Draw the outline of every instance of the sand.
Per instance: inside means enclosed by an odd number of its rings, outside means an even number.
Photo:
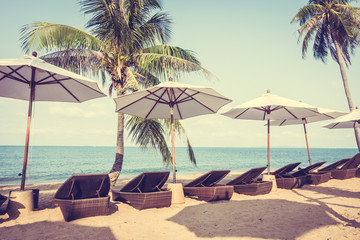
[[[40,189],[39,208],[29,213],[22,209],[10,214],[0,215],[0,239],[119,239],[123,240],[132,239],[230,239],[314,239],[319,240],[360,239],[360,177],[346,180],[339,180],[333,179],[318,186],[306,185],[300,189],[289,190],[279,189],[266,195],[250,196],[235,193],[230,201],[205,202],[186,197],[184,204],[175,204],[167,208],[138,210],[124,203],[111,201],[109,215],[92,217],[65,222],[59,207],[54,204],[53,196],[62,183],[34,185],[26,187]],[[191,176],[179,176],[178,181],[185,183],[198,175]],[[0,194],[5,194],[16,186],[2,186],[0,190]],[[223,181],[224,183],[240,173],[233,173],[226,177]],[[118,185],[123,184],[126,180],[118,181]]]

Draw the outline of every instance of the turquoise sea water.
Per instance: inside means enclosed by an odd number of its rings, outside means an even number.
[[[32,146],[29,156],[26,184],[32,184],[58,182],[63,182],[73,174],[104,173],[108,173],[112,166],[115,156],[115,147],[101,147],[53,146]],[[187,157],[186,148],[176,148],[176,167],[179,175],[202,173],[216,169],[228,169],[234,171],[245,171],[251,168],[266,166],[267,160],[267,148],[212,148],[194,148],[197,161],[197,166],[192,165]],[[133,177],[144,171],[162,171],[167,170],[171,171],[171,166],[167,166],[162,163],[161,155],[151,150],[142,151],[139,147],[126,147],[123,168],[120,178],[126,178]],[[0,185],[20,185],[21,177],[17,175],[22,171],[24,148],[23,146],[0,146]],[[307,152],[305,148],[271,148],[271,170],[275,170],[280,167],[289,163],[301,161],[300,167],[306,167],[308,164]],[[311,149],[312,162],[327,161],[324,166],[341,159],[351,157],[357,153],[357,149],[316,149]]]

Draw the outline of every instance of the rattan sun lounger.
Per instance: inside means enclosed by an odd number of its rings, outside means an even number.
[[[258,176],[268,167],[261,167],[257,168],[253,168],[244,173],[230,181],[225,185],[231,185],[234,187],[234,191],[237,193],[249,195],[257,195],[266,194],[270,192],[272,188],[272,182],[270,181],[263,181],[257,180]]]
[[[8,208],[11,192],[10,190],[8,197],[0,194],[0,215],[2,215],[6,213]]]
[[[117,201],[128,202],[132,206],[137,209],[142,210],[140,209],[155,208],[168,207],[171,205],[172,193],[171,191],[166,189],[161,189],[169,177],[170,171],[155,171],[153,172],[144,172],[133,179],[121,188],[122,189],[117,190],[114,188],[111,189],[112,193],[112,200]]]
[[[345,175],[345,179],[350,178],[357,176],[358,177],[360,176],[359,171],[360,157],[360,153],[356,153],[348,162],[347,161],[341,169],[344,169],[346,173]],[[337,171],[335,177],[333,178],[339,178],[338,174],[339,175],[341,176],[338,172],[342,173],[341,171]]]
[[[277,187],[279,188],[290,189],[300,187],[304,185],[306,180],[306,177],[293,178],[287,177],[286,176],[298,166],[301,162],[298,162],[294,163],[288,164],[282,167],[275,171],[270,173],[270,174],[275,175]]]
[[[320,169],[319,172],[328,171],[332,172],[331,173],[331,177],[335,179],[340,179],[342,180],[351,178],[356,176],[357,170],[358,172],[358,167],[360,163],[360,153],[358,153],[351,158],[349,159],[342,159],[332,164],[335,164],[341,161],[341,164],[337,165],[335,168],[331,169],[328,167],[332,165],[330,165],[327,167]]]
[[[319,174],[321,172],[329,172],[331,173],[331,177],[335,179],[346,179],[351,178],[355,176],[356,169],[347,169],[348,163],[353,160],[351,159],[342,159],[340,160],[335,162],[329,165],[318,170]]]
[[[196,196],[200,200],[208,201],[225,200],[230,200],[233,194],[234,189],[233,186],[217,185],[217,183],[225,177],[231,170],[214,170],[204,174],[190,182],[184,186],[184,191],[185,195]]]
[[[68,221],[80,218],[102,215],[107,215],[109,210],[109,204],[110,196],[108,195],[110,187],[110,182],[108,174],[82,174],[72,176],[60,186],[55,195],[55,201],[59,206],[66,222]]]
[[[314,174],[310,172],[320,166],[326,162],[320,162],[311,165],[307,167],[294,172],[290,172],[296,167],[300,164],[298,163],[289,164],[285,166],[285,170],[279,171],[280,170],[275,171],[276,181],[277,187],[286,189],[301,188],[304,184],[308,183],[313,184],[319,184],[329,180],[331,175],[330,173],[324,173]],[[277,173],[280,172],[280,174]]]
[[[276,178],[277,187],[287,189],[300,188],[305,184],[307,183],[316,185],[327,181],[330,179],[331,173],[326,172],[322,173],[316,173],[310,172],[320,167],[323,163],[324,165],[325,161],[323,162],[319,162],[311,165],[307,167],[294,172],[289,172],[285,174],[277,175]]]

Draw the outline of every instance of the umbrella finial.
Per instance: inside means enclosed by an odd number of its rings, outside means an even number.
[[[172,82],[173,80],[173,78],[171,77],[169,77],[169,81]]]
[[[32,51],[32,56],[37,57],[37,52],[35,50],[33,53]]]
[[[267,93],[270,93],[270,90],[268,88]]]

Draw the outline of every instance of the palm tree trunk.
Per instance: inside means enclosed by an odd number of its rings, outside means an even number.
[[[116,153],[115,160],[112,168],[109,174],[111,183],[111,187],[115,185],[118,178],[122,169],[124,152],[124,114],[122,113],[118,113],[118,129],[117,134]]]
[[[350,111],[354,110],[354,107],[350,90],[344,64],[341,52],[339,45],[337,41],[334,41],[336,49],[338,59],[338,63],[340,68],[342,78],[345,91]],[[360,132],[359,128],[354,128],[355,136],[358,149],[360,152]]]

